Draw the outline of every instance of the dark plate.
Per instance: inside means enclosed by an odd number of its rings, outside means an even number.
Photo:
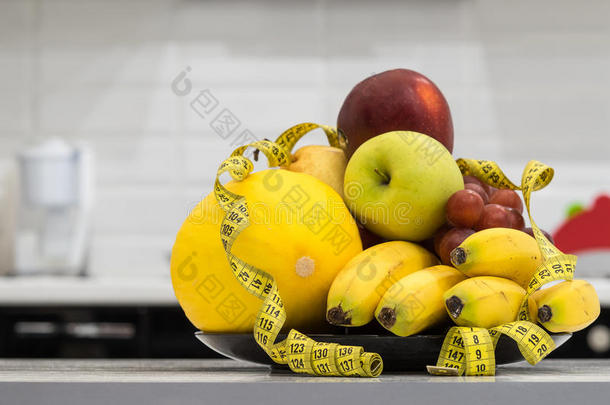
[[[317,335],[313,334],[308,336],[317,341],[337,343],[345,345],[362,346],[366,351],[380,354],[384,363],[384,371],[424,371],[426,365],[435,365],[445,335],[418,335],[406,337],[374,335]],[[258,345],[255,341],[252,334],[213,334],[198,332],[194,335],[209,348],[229,358],[273,366],[279,368],[287,368],[287,366],[274,363]],[[502,334],[496,349],[496,364],[506,364],[518,362],[524,360],[515,342]],[[551,334],[558,348],[570,338],[571,334]],[[286,335],[280,335],[277,341],[285,340]]]

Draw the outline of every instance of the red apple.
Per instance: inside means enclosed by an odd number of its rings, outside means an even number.
[[[430,136],[439,141],[451,152],[453,148],[453,126],[449,107],[445,98],[435,84],[426,77],[417,72],[405,69],[395,69],[374,75],[357,84],[348,95],[343,104],[339,113],[337,123],[338,128],[343,131],[348,141],[347,154],[349,158],[360,145],[372,137],[394,130],[405,130],[419,132]]]

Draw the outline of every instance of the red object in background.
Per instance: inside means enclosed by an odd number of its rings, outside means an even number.
[[[610,196],[606,195],[600,195],[595,200],[592,208],[579,213],[570,218],[559,227],[555,232],[553,236],[555,242],[555,246],[565,253],[575,253],[594,250],[610,250]]]

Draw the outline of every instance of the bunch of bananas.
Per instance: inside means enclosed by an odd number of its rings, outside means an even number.
[[[449,320],[460,326],[491,328],[516,320],[520,306],[526,296],[527,285],[543,261],[535,238],[519,230],[504,228],[491,228],[474,233],[450,253],[453,267],[441,265],[436,257],[417,244],[399,241],[388,242],[373,246],[352,259],[337,276],[330,289],[327,304],[327,320],[332,324],[344,326],[362,326],[375,318],[382,326],[398,336],[410,336]],[[600,315],[600,303],[594,288],[584,280],[565,281],[537,291],[528,297],[529,320],[539,323],[551,332],[572,332],[585,328]]]

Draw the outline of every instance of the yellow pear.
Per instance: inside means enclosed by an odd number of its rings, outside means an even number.
[[[292,155],[292,163],[283,168],[290,171],[308,174],[316,178],[329,185],[343,198],[343,182],[347,161],[346,155],[342,149],[334,147],[321,145],[308,145],[300,148]]]

